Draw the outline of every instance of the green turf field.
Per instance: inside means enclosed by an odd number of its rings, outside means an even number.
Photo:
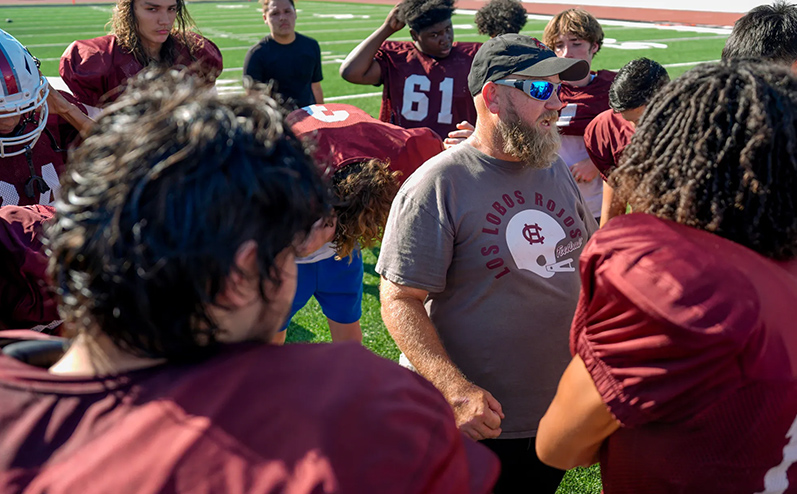
[[[298,0],[297,31],[317,39],[321,45],[324,73],[323,89],[327,101],[341,101],[358,106],[373,114],[377,114],[381,97],[381,88],[351,85],[338,76],[339,64],[352,48],[379,26],[390,10],[389,6],[304,1]],[[664,63],[673,78],[698,63],[718,59],[729,30],[689,28],[658,29],[631,23],[605,22],[606,43],[592,64],[595,69],[618,69],[629,60],[644,56]],[[0,20],[8,18],[14,22],[1,24],[43,61],[42,70],[46,76],[57,76],[60,55],[71,41],[107,34],[105,26],[111,15],[111,5],[66,6],[3,7]],[[265,35],[266,30],[257,2],[247,2],[194,2],[188,7],[201,32],[220,47],[224,58],[223,87],[239,88],[243,62],[247,49]],[[365,270],[362,326],[365,345],[380,355],[397,360],[399,352],[386,331],[379,314],[378,279],[373,270],[378,250],[364,252]],[[289,331],[288,342],[304,341],[319,342],[330,341],[326,321],[317,303],[313,301],[293,319]],[[573,470],[565,479],[558,492],[581,494],[601,492],[598,468]],[[461,41],[484,41],[486,37],[477,35],[472,14],[462,13],[454,17],[455,39]],[[546,19],[530,19],[523,33],[541,38]],[[410,40],[406,29],[390,38],[396,40]]]

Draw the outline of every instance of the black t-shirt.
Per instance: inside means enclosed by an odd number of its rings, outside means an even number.
[[[315,103],[315,98],[312,92],[311,83],[319,82],[323,79],[321,63],[320,47],[316,40],[296,33],[296,38],[292,43],[285,45],[278,43],[268,35],[248,51],[244,62],[243,75],[252,77],[256,81],[266,83],[272,80],[276,82],[273,88],[287,98],[291,99],[299,108]]]

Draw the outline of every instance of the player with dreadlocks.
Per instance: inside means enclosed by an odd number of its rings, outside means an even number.
[[[384,85],[380,119],[406,128],[428,127],[444,138],[462,121],[475,122],[476,112],[468,87],[467,79],[473,58],[481,43],[455,43],[451,18],[454,10],[454,0],[405,0],[392,10],[383,24],[351,52],[341,66],[340,73],[345,80],[355,84]],[[386,41],[389,37],[403,28],[405,24],[409,26],[412,42]]]
[[[491,38],[508,33],[519,33],[523,28],[527,21],[527,13],[521,2],[517,0],[492,0],[476,12],[474,19],[479,33],[490,36]]]
[[[61,58],[59,70],[61,76],[73,94],[84,104],[94,108],[98,108],[116,99],[124,87],[126,81],[147,66],[172,67],[190,67],[204,80],[213,83],[222,70],[222,56],[217,46],[209,40],[194,32],[195,24],[188,11],[185,0],[118,0],[111,18],[111,34],[93,39],[74,41],[65,51]]]
[[[616,218],[592,238],[581,257],[582,292],[569,338],[574,358],[562,377],[555,399],[540,424],[537,447],[542,460],[561,469],[600,461],[605,494],[699,492],[746,493],[797,493],[797,469],[793,468],[797,425],[797,338],[792,317],[797,299],[797,165],[797,82],[786,67],[747,61],[732,61],[698,66],[663,88],[650,104],[611,181],[636,213]]]

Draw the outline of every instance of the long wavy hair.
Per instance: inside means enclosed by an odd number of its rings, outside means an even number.
[[[349,164],[336,171],[332,177],[332,190],[337,199],[333,209],[337,215],[338,223],[334,239],[337,257],[342,258],[349,256],[356,247],[369,248],[375,246],[381,239],[392,202],[398,190],[398,172],[391,171],[387,163],[373,159],[363,162],[357,162]]]
[[[797,94],[797,82],[788,69],[768,63],[735,60],[716,64],[704,64],[689,71],[662,88],[648,105],[643,119],[610,179],[618,197],[628,201],[634,212],[643,212],[710,232],[745,246],[769,258],[784,260],[797,258]]]
[[[150,65],[153,61],[144,48],[138,35],[137,22],[134,11],[134,0],[118,0],[109,23],[112,32],[116,37],[120,46],[127,50],[144,66]],[[197,36],[192,36],[191,32],[196,30],[196,26],[187,9],[184,0],[176,0],[177,15],[170,35],[161,47],[159,64],[165,67],[173,66],[178,56],[177,44],[179,43],[187,47],[192,57],[197,50],[201,48],[202,38]]]

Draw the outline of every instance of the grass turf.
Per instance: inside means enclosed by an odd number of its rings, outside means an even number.
[[[322,51],[324,78],[322,85],[327,101],[340,101],[359,106],[373,115],[377,115],[381,97],[381,88],[348,84],[337,75],[340,63],[355,46],[381,24],[389,11],[390,6],[305,1],[299,0],[297,30],[318,40]],[[660,29],[628,23],[607,22],[603,24],[607,40],[593,62],[593,69],[618,69],[629,60],[645,56],[664,64],[673,78],[700,62],[718,60],[728,31],[689,28],[679,29]],[[71,41],[105,35],[105,26],[111,15],[111,4],[92,5],[3,7],[3,18],[12,19],[2,26],[29,48],[31,52],[42,60],[42,72],[49,76],[57,76],[60,56]],[[223,87],[239,88],[244,57],[248,48],[267,34],[257,2],[200,2],[191,4],[189,9],[201,32],[219,46],[224,58]],[[399,352],[386,330],[379,314],[378,277],[373,273],[379,249],[364,252],[365,269],[362,325],[365,345],[379,355],[397,361]],[[287,342],[327,342],[330,338],[326,320],[314,299],[292,319]],[[602,491],[597,467],[570,471],[559,489],[559,493],[592,494]],[[474,27],[472,13],[454,15],[455,36],[457,41],[485,41]],[[541,38],[546,19],[529,19],[523,33]],[[390,38],[394,40],[410,40],[407,28]]]

